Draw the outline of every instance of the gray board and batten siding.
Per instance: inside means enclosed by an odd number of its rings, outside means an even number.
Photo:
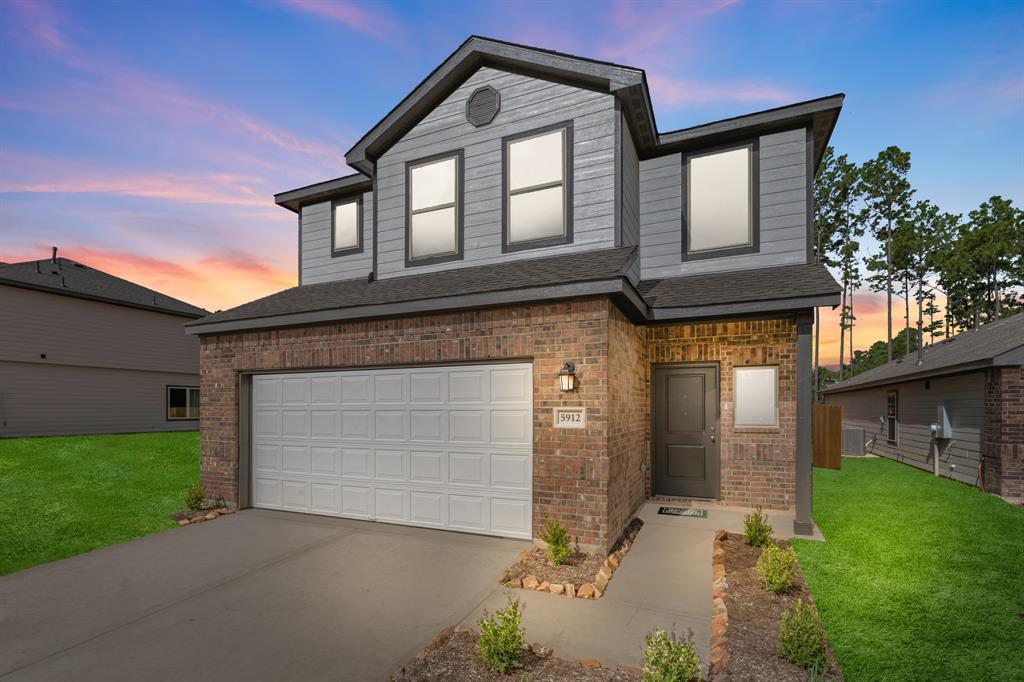
[[[685,201],[683,182],[683,154],[675,153],[639,161],[640,177],[639,210],[641,279],[647,280],[718,271],[740,270],[807,263],[808,257],[808,238],[807,135],[805,127],[781,132],[762,135],[758,138],[759,251],[755,253],[683,262],[681,255],[682,224]]]
[[[621,242],[623,246],[635,246],[640,244],[640,169],[637,150],[630,132],[626,117],[622,116],[620,128],[621,146],[620,150],[622,167],[620,201]],[[635,285],[640,281],[640,259],[636,258],[626,273]]]
[[[332,200],[308,205],[301,207],[301,239],[300,284],[312,284],[367,276],[373,269],[373,192],[366,192],[361,195],[361,212],[362,248],[361,252],[335,256],[332,252]]]
[[[825,403],[842,407],[843,427],[864,428],[867,441],[875,440],[869,451],[932,472],[933,462],[931,453],[932,441],[930,427],[936,420],[938,406],[946,401],[952,429],[952,444],[940,458],[940,474],[971,485],[977,485],[984,417],[985,373],[982,371],[825,394]],[[885,416],[887,396],[890,391],[897,391],[897,442],[890,443],[880,417]]]
[[[615,247],[615,96],[604,93],[483,66],[377,159],[377,277],[381,279],[410,274],[533,258],[572,251]],[[502,253],[502,138],[564,122],[573,123],[572,167],[573,243]],[[464,157],[464,255],[461,260],[406,268],[406,193],[405,162],[463,149]],[[501,94],[501,109],[490,125],[477,128],[466,120],[466,99],[482,85],[490,85]]]

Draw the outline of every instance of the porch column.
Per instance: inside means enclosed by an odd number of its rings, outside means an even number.
[[[799,312],[796,318],[797,334],[796,457],[796,510],[794,522],[794,533],[800,535],[811,535],[813,531],[812,508],[812,449],[811,434],[812,386],[812,344],[813,314],[811,310]]]

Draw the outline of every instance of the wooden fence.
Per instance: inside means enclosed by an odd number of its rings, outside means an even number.
[[[812,409],[812,434],[813,466],[818,467],[841,469],[842,429],[842,407],[837,405],[813,404]]]

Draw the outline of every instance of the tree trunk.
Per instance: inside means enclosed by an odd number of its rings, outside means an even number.
[[[909,302],[910,292],[909,273],[904,271],[905,317],[906,354],[909,355],[911,353],[909,311],[910,311]]]
[[[844,278],[841,304],[840,327],[839,379],[842,380],[844,376],[845,356],[845,337],[846,331],[847,291],[850,283]]]
[[[888,221],[886,233],[886,282],[887,304],[887,361],[892,361],[893,357],[892,328],[892,257],[891,220]]]
[[[815,307],[815,342],[813,378],[814,382],[814,401],[816,405],[820,401],[820,377],[819,373],[820,329],[820,313],[819,308]]]
[[[851,284],[848,307],[849,313],[849,342],[850,356],[851,376],[853,375],[854,361],[855,357],[854,342],[854,290]]]

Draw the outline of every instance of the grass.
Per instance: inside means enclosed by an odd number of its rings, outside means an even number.
[[[1024,680],[1024,510],[978,490],[886,459],[844,460],[842,471],[814,469],[814,517],[827,542],[795,541],[794,546],[846,680],[853,682],[864,680]]]
[[[187,484],[198,481],[199,465],[198,432],[31,438],[0,440],[0,575],[96,549],[175,526],[168,515],[183,508],[182,498]]]

